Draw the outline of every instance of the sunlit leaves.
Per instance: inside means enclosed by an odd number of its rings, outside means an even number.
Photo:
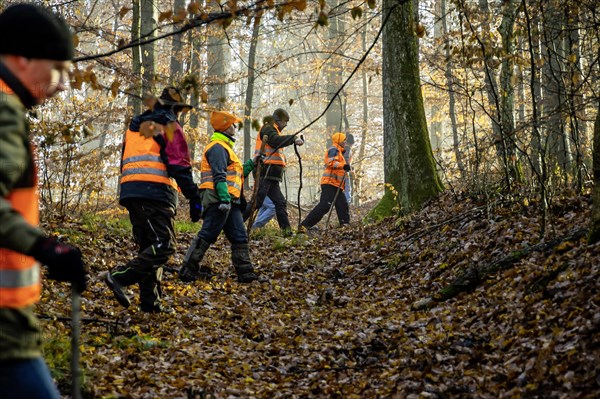
[[[131,10],[133,9],[130,7],[123,6],[119,11],[119,16],[120,18],[124,18],[127,13]]]
[[[316,24],[318,26],[328,26],[329,24],[329,22],[327,14],[325,12],[321,11],[317,19]]]
[[[353,7],[351,10],[351,15],[353,19],[357,19],[361,18],[363,13],[362,8],[357,6],[358,7]]]
[[[200,13],[201,7],[200,3],[196,1],[193,1],[188,4],[187,9],[188,13],[195,15]]]
[[[167,10],[169,11],[161,12],[160,13],[158,18],[158,22],[163,22],[171,19],[173,15],[173,11],[171,10]]]

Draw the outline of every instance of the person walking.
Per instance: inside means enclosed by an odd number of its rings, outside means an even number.
[[[261,168],[261,176],[258,177],[259,181],[259,186],[257,194],[253,201],[256,201],[255,209],[261,209],[264,200],[267,196],[271,199],[275,206],[277,220],[280,228],[286,236],[292,234],[289,218],[287,211],[287,202],[281,191],[280,185],[287,162],[283,150],[284,147],[294,144],[300,146],[304,144],[303,140],[294,135],[282,135],[281,133],[285,128],[289,121],[289,114],[284,110],[280,108],[274,111],[272,115],[273,119],[272,123],[263,126],[257,137],[255,149],[255,155],[259,156],[260,149],[262,146],[262,138],[267,135],[263,165]],[[248,207],[244,213],[244,221],[250,217],[251,207]]]
[[[319,202],[300,224],[300,231],[306,231],[318,223],[329,211],[333,203],[335,207],[338,219],[341,226],[350,222],[349,207],[345,195],[339,191],[343,190],[347,180],[346,176],[351,169],[350,164],[346,163],[344,156],[346,141],[346,134],[339,132],[332,135],[332,146],[326,151],[325,158],[325,169],[321,179],[321,193]]]
[[[210,122],[214,130],[210,143],[205,148],[201,163],[201,182],[200,186],[203,212],[202,216],[203,220],[202,228],[192,242],[186,254],[179,276],[180,280],[187,283],[195,281],[199,278],[208,279],[212,278],[212,269],[208,266],[200,266],[201,262],[210,246],[215,243],[222,230],[231,245],[231,259],[237,275],[237,282],[242,283],[250,283],[260,279],[255,272],[250,257],[247,232],[243,220],[242,211],[247,205],[242,192],[243,188],[243,180],[255,167],[252,159],[243,164],[233,150],[235,141],[236,123],[243,121],[233,114],[222,111],[213,111],[210,117]]]
[[[272,218],[276,216],[276,211],[275,206],[271,199],[267,196],[265,198],[261,207],[252,226],[253,229],[258,228],[264,227]]]
[[[133,237],[139,248],[137,256],[124,265],[120,265],[104,275],[105,282],[112,291],[118,303],[127,309],[131,304],[131,300],[125,291],[125,287],[138,283],[140,290],[140,308],[142,312],[157,313],[171,310],[161,304],[161,283],[164,265],[175,250],[174,220],[178,201],[178,187],[190,203],[190,217],[193,222],[199,221],[201,207],[198,187],[193,180],[188,145],[182,128],[177,119],[178,113],[193,107],[184,103],[179,90],[173,87],[166,87],[153,108],[133,118],[125,135],[122,157],[120,189],[120,204],[127,208],[132,226]]]
[[[38,228],[39,216],[35,157],[33,153],[27,114],[34,106],[39,105],[66,88],[67,74],[74,51],[70,29],[64,20],[43,7],[31,4],[18,4],[7,7],[0,15],[0,316],[0,398],[56,399],[61,398],[41,353],[41,329],[33,307],[39,301],[41,289],[39,262],[47,266],[49,279],[71,282],[75,291],[81,294],[86,288],[86,272],[80,250],[46,235]]]

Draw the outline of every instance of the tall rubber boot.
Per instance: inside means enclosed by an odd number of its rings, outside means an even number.
[[[196,236],[192,241],[185,256],[183,264],[179,272],[179,279],[184,282],[192,282],[201,277],[209,279],[212,275],[210,268],[206,267],[200,268],[200,263],[211,244],[208,242]]]
[[[257,280],[262,281],[254,272],[253,266],[250,259],[249,248],[248,244],[232,244],[231,247],[232,254],[231,256],[233,264],[237,274],[239,283],[250,283]]]

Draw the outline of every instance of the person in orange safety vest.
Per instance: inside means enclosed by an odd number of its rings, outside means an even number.
[[[137,283],[140,289],[140,308],[143,312],[154,313],[170,311],[171,307],[163,307],[161,303],[161,283],[164,265],[175,250],[175,238],[174,221],[178,200],[178,188],[190,202],[190,217],[193,222],[199,221],[201,207],[198,187],[192,178],[191,161],[187,143],[183,130],[177,119],[177,115],[181,110],[191,109],[191,105],[183,103],[179,90],[173,87],[166,87],[152,109],[133,119],[126,133],[122,156],[120,198],[120,204],[127,208],[132,225],[134,239],[139,248],[137,256],[124,265],[120,265],[104,275],[105,281],[119,303],[126,308],[130,306],[131,300],[125,291],[125,287]]]
[[[243,180],[255,167],[253,160],[249,160],[243,164],[233,150],[236,128],[235,123],[242,122],[240,118],[230,113],[222,111],[215,111],[211,113],[210,122],[214,130],[210,143],[205,148],[201,163],[201,182],[200,186],[203,211],[203,223],[201,229],[190,245],[179,273],[180,281],[191,283],[197,279],[210,279],[213,275],[210,266],[199,266],[207,250],[217,239],[219,235],[223,231],[231,245],[231,259],[237,275],[238,283],[250,283],[257,280],[266,281],[255,273],[250,257],[247,232],[243,222],[242,211],[247,206],[243,194]]]
[[[69,281],[77,292],[82,293],[86,287],[86,272],[80,250],[43,233],[39,227],[38,202],[36,165],[27,115],[32,108],[65,89],[74,49],[70,29],[64,20],[47,9],[34,4],[16,4],[7,7],[0,15],[0,398],[58,399],[60,396],[42,356],[40,323],[34,313],[34,306],[40,300],[41,284],[40,263],[48,267],[48,278],[60,281]]]
[[[284,169],[287,165],[286,157],[283,151],[284,147],[289,146],[294,144],[300,146],[304,144],[303,140],[295,135],[282,135],[281,133],[287,125],[289,121],[289,113],[283,109],[279,108],[274,111],[272,115],[273,119],[272,123],[264,125],[256,138],[255,153],[255,158],[260,159],[259,153],[262,145],[262,138],[267,135],[263,164],[261,168],[261,176],[258,177],[259,181],[259,188],[255,199],[256,203],[254,209],[261,209],[264,200],[267,196],[271,199],[275,206],[276,216],[279,226],[285,235],[291,234],[291,227],[287,210],[287,201],[281,191],[280,184],[283,178]],[[244,212],[244,220],[247,220],[251,215],[252,208],[250,205]]]
[[[347,178],[347,174],[351,169],[350,164],[346,162],[344,155],[346,143],[346,134],[339,132],[332,135],[332,145],[327,151],[325,157],[325,169],[321,179],[321,193],[319,202],[300,224],[300,230],[305,230],[309,229],[318,223],[329,211],[335,199],[335,204],[334,204],[340,225],[348,224],[350,220],[349,207],[346,197],[343,192]]]

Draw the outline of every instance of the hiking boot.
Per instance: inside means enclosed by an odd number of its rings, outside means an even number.
[[[212,273],[212,272],[211,268],[207,266],[201,266],[197,274],[197,278],[203,280],[210,280],[216,275]]]
[[[238,283],[246,284],[251,283],[254,281],[258,281],[259,283],[263,283],[268,281],[268,278],[264,276],[259,276],[257,275],[253,272],[248,272],[250,273],[246,273],[239,275],[238,276]]]
[[[179,279],[183,282],[189,283],[193,282],[198,279],[198,269],[193,267],[186,263],[182,266],[182,267],[179,272]]]
[[[116,299],[121,306],[127,308],[131,305],[131,301],[129,297],[125,294],[123,286],[117,281],[113,277],[110,272],[105,274],[104,280],[107,285],[112,291]]]

